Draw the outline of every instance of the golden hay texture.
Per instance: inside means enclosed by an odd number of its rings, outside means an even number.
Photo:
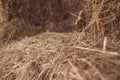
[[[120,39],[119,37],[120,33],[120,14],[119,16],[120,10],[120,4],[119,0],[76,0],[77,1],[71,0],[54,0],[56,1],[50,0],[0,0],[1,1],[0,10],[2,9],[2,13],[6,16],[4,21],[1,25],[3,26],[3,29],[5,27],[4,31],[8,31],[8,29],[13,28],[11,25],[14,26],[15,32],[9,32],[12,34],[16,37],[22,37],[18,34],[28,35],[32,36],[32,35],[49,30],[50,31],[63,32],[80,31],[84,31],[91,35],[88,36],[91,36],[93,41],[95,42],[98,39],[103,36],[108,36],[112,38],[113,39]],[[7,26],[9,26],[11,27],[6,30],[6,28]],[[3,37],[6,36],[6,34],[3,34]],[[24,20],[24,24],[23,26],[23,22]],[[18,32],[20,29],[20,33]],[[15,37],[11,38],[14,39],[14,38]],[[7,32],[2,32],[5,33]]]
[[[120,78],[120,49],[119,51],[120,45],[120,0],[0,0],[0,80],[119,80]]]
[[[77,48],[80,47],[78,46],[85,47],[91,46],[84,43],[89,43],[89,41],[85,40],[84,36],[83,34],[75,33],[50,33],[48,32],[43,34],[34,36],[35,37],[25,37],[23,40],[19,41],[15,41],[3,48],[0,54],[0,80],[119,80],[120,78],[120,54],[116,54],[102,53],[98,51],[91,51],[88,49],[85,50],[81,48]],[[112,51],[112,49],[107,48],[107,50]],[[99,47],[99,50],[102,50],[102,47]]]

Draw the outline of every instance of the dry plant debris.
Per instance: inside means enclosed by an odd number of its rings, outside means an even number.
[[[45,32],[47,33],[37,35],[33,37],[26,37],[23,39],[19,41],[14,41],[7,45],[3,48],[2,49],[0,53],[0,80],[119,80],[120,78],[120,57],[119,52],[117,55],[111,54],[107,54],[97,51],[92,51],[88,49],[80,49],[82,48],[77,49],[78,46],[83,48],[84,47],[89,48],[87,44],[88,41],[84,38],[83,39],[83,34],[79,33],[59,33]],[[101,49],[102,51],[102,46]]]

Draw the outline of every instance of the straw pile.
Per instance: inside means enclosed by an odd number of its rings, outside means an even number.
[[[88,48],[89,45],[85,45],[85,43],[90,41],[84,40],[83,39],[83,34],[75,33],[66,33],[62,34],[56,33],[48,33],[48,32],[43,34],[32,37],[25,37],[23,40],[19,41],[15,41],[3,48],[0,54],[0,80],[119,80],[120,76],[120,55],[118,54],[114,54],[113,52],[109,53],[103,53],[98,51],[94,51],[96,50],[94,47],[93,51],[85,48],[86,47]],[[99,47],[100,51],[102,50],[102,47]],[[106,48],[110,51],[112,51],[112,49],[111,49]],[[82,48],[77,48],[80,47]]]
[[[120,78],[120,49],[119,51],[120,45],[120,5],[120,0],[0,0],[0,80],[119,80]]]
[[[3,30],[2,33],[3,33],[2,38],[4,38],[6,36],[10,36],[10,34],[5,34],[9,31],[12,35],[13,36],[12,39],[15,39],[25,35],[29,35],[30,36],[35,35],[39,33],[44,32],[48,30],[54,32],[52,31],[59,32],[63,32],[84,31],[88,33],[92,38],[92,40],[97,41],[98,38],[99,40],[99,37],[109,36],[110,37],[113,39],[119,39],[120,31],[120,14],[119,16],[120,10],[120,4],[119,0],[98,0],[100,1],[92,0],[75,0],[77,1],[71,0],[55,0],[57,1],[49,0],[27,0],[29,1],[23,0],[22,1],[16,0],[1,0],[1,4],[0,7],[1,13],[5,16],[2,24],[1,24],[3,28],[1,29]]]

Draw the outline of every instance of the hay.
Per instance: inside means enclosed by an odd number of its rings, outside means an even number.
[[[120,14],[119,16],[120,10],[120,4],[119,0],[75,0],[54,0],[56,1],[50,0],[0,0],[0,80],[118,80],[120,77],[120,53],[119,49],[120,45]],[[63,32],[61,33],[53,33],[55,32]],[[67,33],[71,31],[73,33]]]
[[[97,51],[93,51],[85,50],[81,48],[77,49],[76,46],[79,46],[88,47],[81,43],[86,43],[86,41],[81,38],[76,37],[77,35],[82,36],[78,33],[68,33],[64,34],[54,33],[43,33],[45,34],[35,36],[33,37],[27,37],[24,39],[20,41],[13,42],[2,49],[1,55],[0,58],[0,71],[1,69],[0,76],[0,80],[94,80],[100,80],[98,79],[105,80],[114,80],[119,79],[120,75],[120,71],[119,69],[120,65],[119,63],[120,61],[119,56],[120,58],[119,54],[117,55],[111,54],[101,53]]]
[[[30,1],[22,0],[23,1],[15,0],[1,0],[1,8],[3,9],[2,13],[3,11],[5,13],[6,19],[5,17],[7,23],[5,23],[3,24],[11,23],[12,26],[11,20],[12,21],[17,18],[19,24],[23,22],[24,19],[26,25],[24,27],[27,28],[28,28],[28,26],[33,29],[33,32],[31,32],[31,30],[27,29],[29,30],[24,29],[23,26],[22,25],[20,26],[14,25],[17,27],[21,29],[22,29],[23,32],[20,33],[22,33],[26,32],[27,33],[22,35],[29,35],[36,34],[42,32],[44,32],[48,30],[54,32],[52,31],[59,32],[67,32],[80,31],[84,31],[91,35],[88,36],[91,36],[91,40],[95,43],[99,38],[100,37],[108,36],[114,39],[119,39],[120,26],[119,21],[120,23],[119,14],[119,4],[120,4],[118,0],[109,0],[111,1],[102,0],[98,1],[90,0],[84,1],[80,0],[73,1],[75,0],[55,0],[57,1],[49,0],[46,1],[42,0],[28,0]],[[19,33],[15,35],[17,36]],[[81,14],[78,13],[81,12]],[[17,31],[20,29],[16,30]]]

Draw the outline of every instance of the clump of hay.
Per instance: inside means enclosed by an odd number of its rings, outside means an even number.
[[[25,35],[34,34],[47,31],[47,30],[51,31],[62,32],[84,31],[91,35],[91,39],[94,43],[95,42],[102,36],[102,37],[107,36],[109,36],[114,39],[119,39],[120,26],[119,21],[120,23],[119,14],[119,8],[120,8],[119,4],[120,4],[118,0],[112,0],[108,1],[104,0],[97,1],[93,0],[75,0],[77,1],[71,0],[55,0],[57,1],[49,0],[46,1],[42,0],[28,0],[30,1],[22,0],[23,1],[15,0],[1,0],[1,7],[4,11],[5,14],[6,12],[6,22],[11,23],[13,23],[10,21],[14,21],[15,18],[15,21],[17,17],[18,21],[17,24],[22,24],[23,20],[26,25],[26,26],[18,26],[18,28],[23,29],[22,31],[27,33],[29,34],[22,34]],[[33,29],[33,32],[24,29],[25,27],[28,28],[28,26]],[[18,35],[17,33],[16,36]]]
[[[20,41],[17,41],[10,44],[5,47],[4,48],[0,53],[0,80],[101,80],[115,80],[120,78],[120,68],[119,70],[120,64],[119,65],[120,58],[119,60],[120,55],[118,54],[103,53],[94,49],[93,51],[88,49],[85,50],[81,48],[75,48],[78,46],[88,47],[84,44],[88,41],[82,39],[82,37],[78,38],[77,36],[82,36],[81,34],[77,33],[71,34],[73,33],[67,33],[63,34],[57,33],[50,33],[48,32],[41,35],[39,35],[32,37],[27,37]]]

